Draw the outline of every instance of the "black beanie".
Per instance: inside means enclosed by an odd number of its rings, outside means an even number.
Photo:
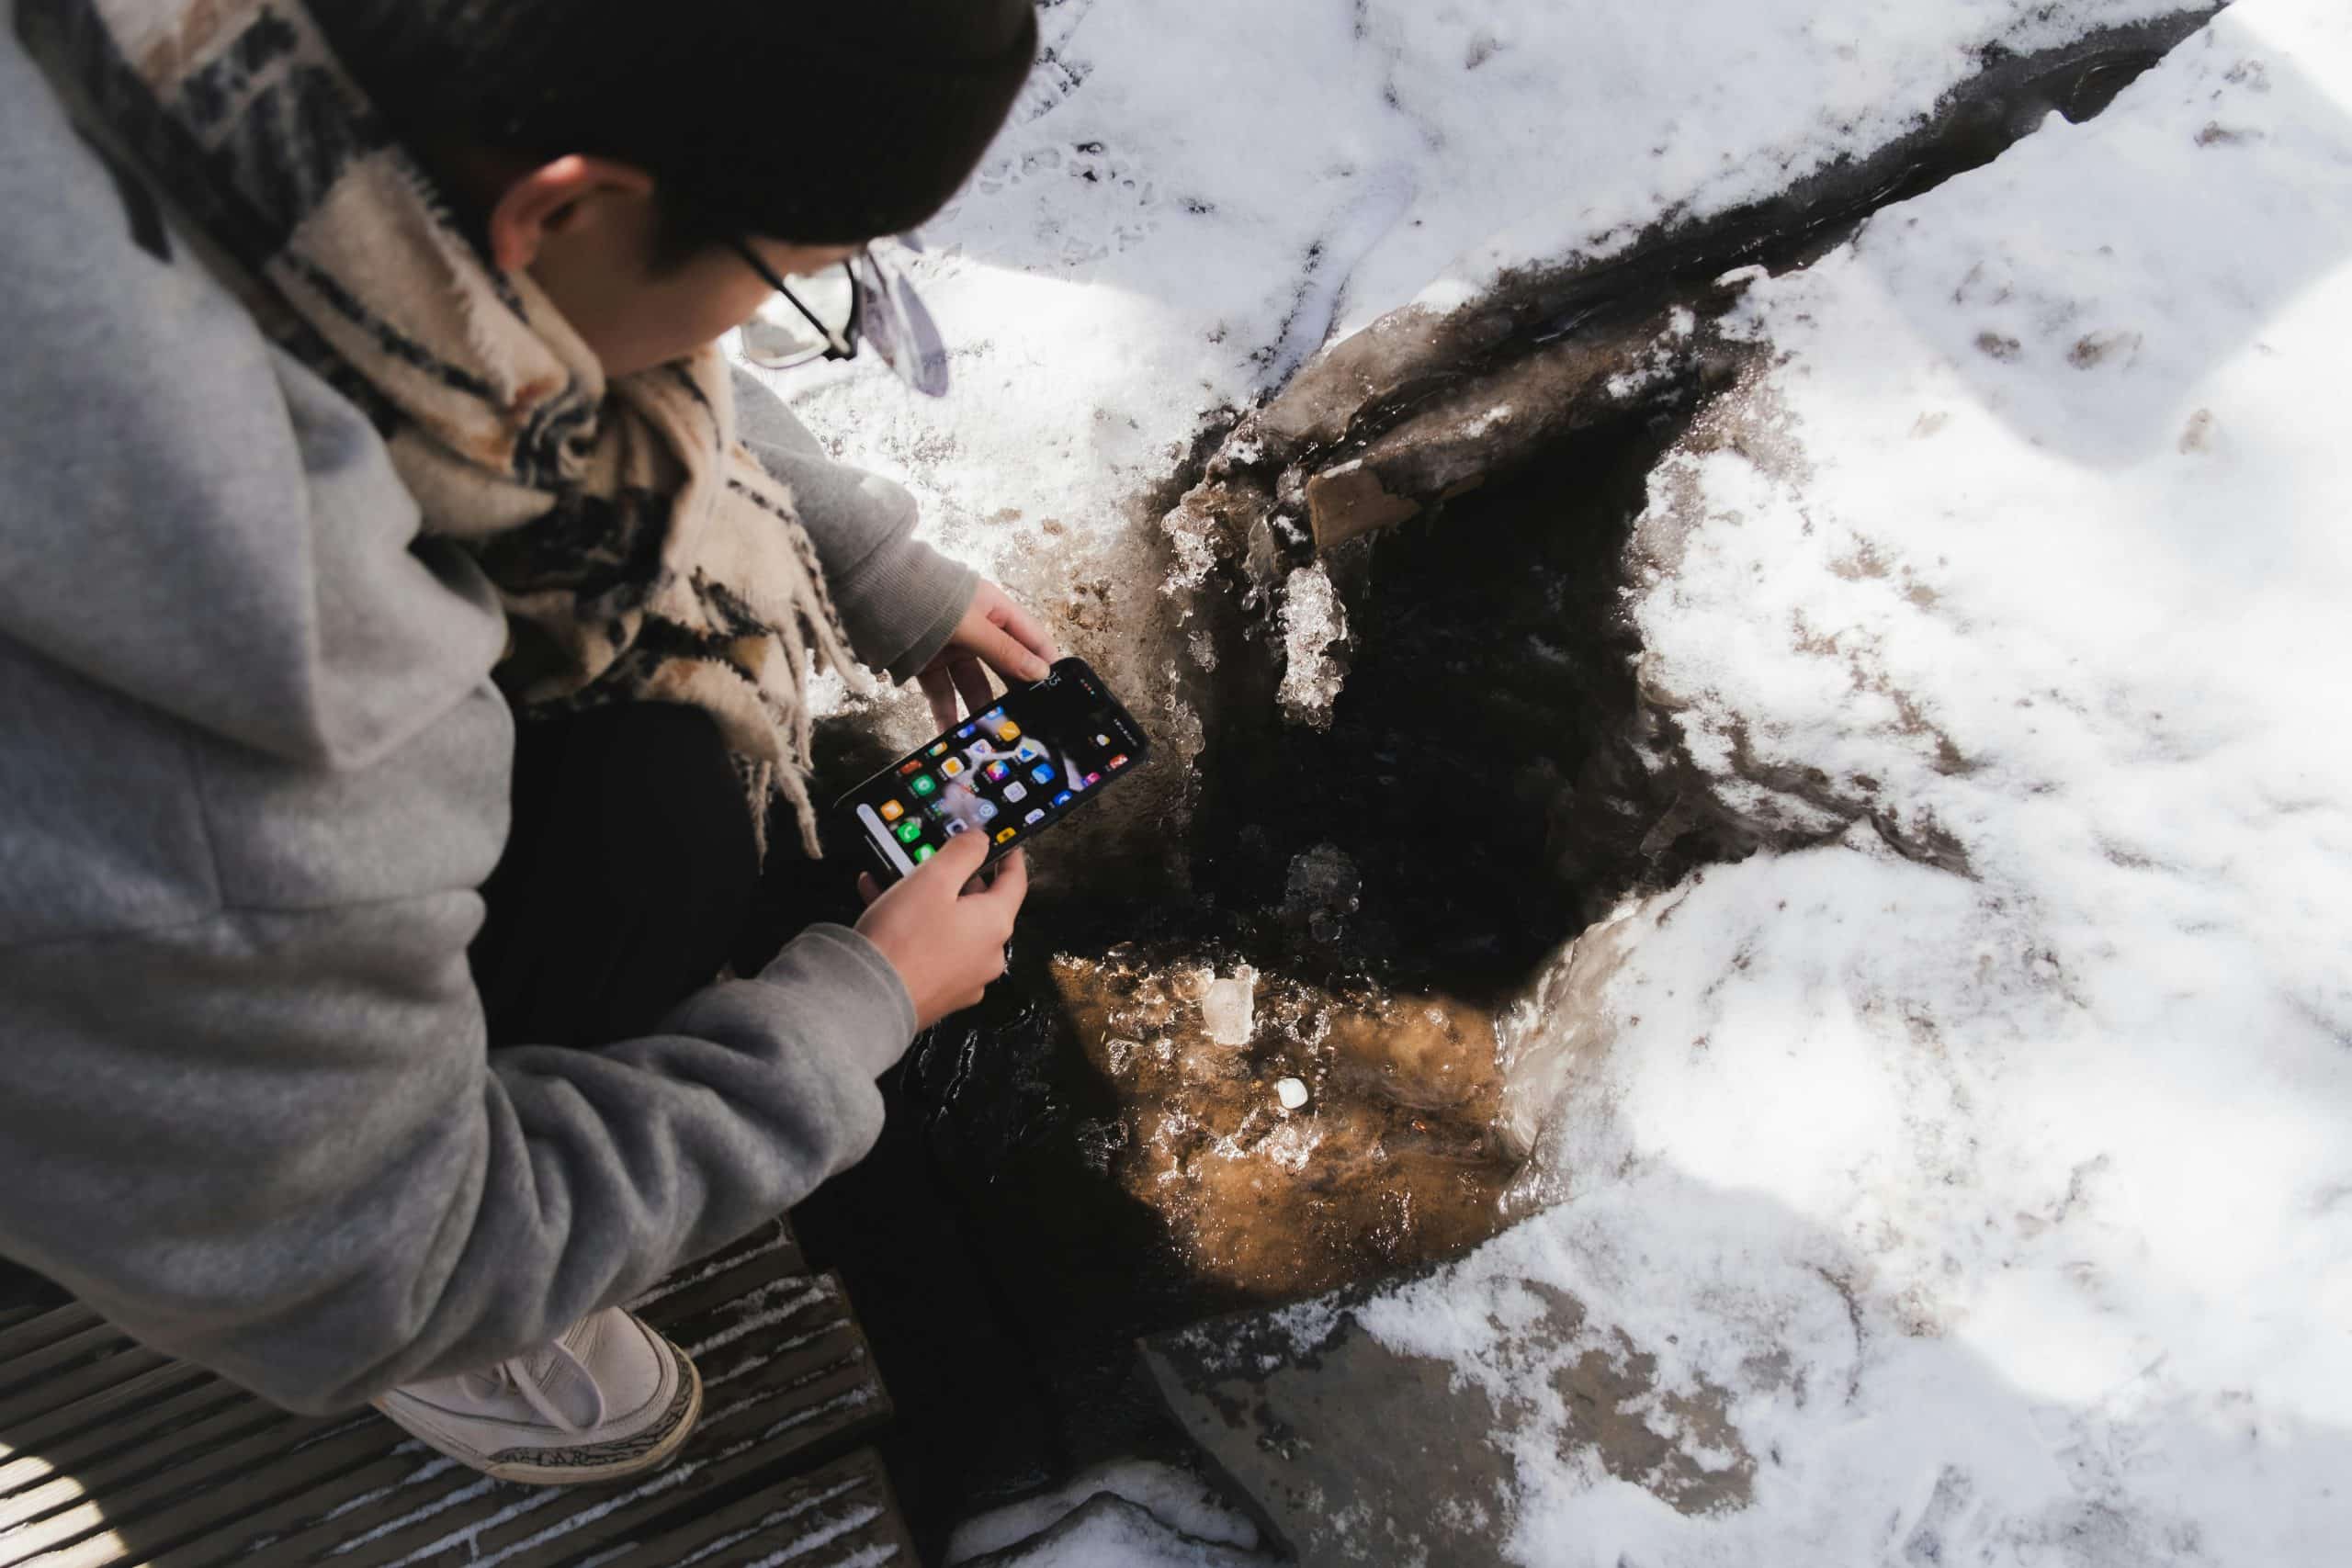
[[[968,176],[1009,113],[1034,61],[1037,32],[1033,0],[310,0],[310,8],[342,60],[401,134],[458,138],[542,158],[576,152],[613,158],[648,170],[677,219],[689,230],[810,243],[852,243],[910,229],[937,212]]]

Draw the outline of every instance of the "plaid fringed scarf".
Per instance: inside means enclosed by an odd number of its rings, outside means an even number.
[[[164,187],[268,332],[368,413],[423,511],[424,531],[463,542],[503,595],[511,634],[501,682],[524,710],[646,699],[708,711],[744,767],[763,835],[765,800],[779,791],[795,806],[808,852],[818,852],[806,777],[810,743],[807,682],[814,664],[862,683],[791,494],[737,442],[729,373],[716,349],[614,383],[527,276],[492,269],[352,82],[298,0],[18,0],[19,25],[78,82],[107,132]]]

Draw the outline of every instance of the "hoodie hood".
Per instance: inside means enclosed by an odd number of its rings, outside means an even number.
[[[12,31],[0,39],[0,210],[7,210],[7,284],[0,301],[0,635],[99,685],[268,754],[361,767],[407,739],[485,678],[506,636],[494,597],[476,569],[453,548],[415,548],[419,512],[359,409],[265,339],[134,168],[76,117]]]

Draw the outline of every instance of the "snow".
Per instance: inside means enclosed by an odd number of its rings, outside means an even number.
[[[2352,678],[2341,606],[2352,600],[2352,468],[2340,456],[2340,345],[2352,341],[2352,12],[2319,0],[2245,0],[2086,127],[2052,122],[1990,167],[1878,217],[1851,247],[1749,291],[1734,329],[1770,352],[1730,411],[1657,475],[1639,540],[1661,564],[1635,591],[1645,686],[1671,704],[1725,804],[1811,846],[1707,871],[1588,935],[1514,1025],[1520,1126],[1542,1150],[1527,1197],[1562,1200],[1460,1267],[1363,1308],[1367,1327],[1536,1406],[1498,1438],[1520,1461],[1512,1559],[1549,1564],[1845,1562],[2305,1564],[2342,1562],[2352,1518],[2352,745],[2333,717]],[[1720,1391],[1754,1476],[1747,1505],[1693,1517],[1597,1465],[1544,1373],[1589,1351],[1656,1357],[1660,1389]],[[1531,1309],[1532,1281],[1573,1294],[1589,1315],[1565,1341]]]
[[[1473,6],[1385,0],[1204,0],[1181,7],[1130,0],[1062,0],[1040,9],[1046,60],[974,181],[924,232],[929,254],[910,265],[952,347],[955,391],[938,402],[916,398],[868,365],[766,374],[831,447],[909,485],[924,503],[927,534],[1062,621],[1057,632],[1125,690],[1159,683],[1170,607],[1155,597],[1168,564],[1154,498],[1206,424],[1282,386],[1313,353],[1417,295],[1439,306],[1467,301],[1510,266],[1608,254],[1670,211],[1699,219],[1771,193],[1795,175],[1884,146],[1917,126],[1993,42],[2024,51],[2169,10],[2167,0],[1960,0],[1893,7],[1875,0],[1682,0],[1646,7],[1526,0]],[[922,708],[909,698],[899,709],[910,740]]]
[[[1268,1557],[1193,1539],[1165,1525],[1148,1511],[1107,1494],[1088,1502],[1043,1536],[985,1560],[987,1568],[1249,1568],[1276,1561]]]
[[[1009,1560],[1035,1567],[1065,1562],[1100,1568],[1110,1562],[1220,1564],[1260,1560],[1248,1555],[1259,1545],[1256,1527],[1233,1513],[1201,1479],[1167,1465],[1143,1461],[1125,1461],[1091,1468],[1058,1488],[984,1514],[957,1527],[944,1557],[947,1568],[1012,1548],[1051,1531],[1098,1498],[1110,1498],[1129,1507],[1096,1510],[1109,1518],[1089,1517],[1069,1527],[1050,1546],[1031,1553],[1012,1551]]]
[[[2338,364],[2352,335],[2352,17],[2339,0],[2243,0],[2086,127],[2048,124],[1991,166],[1879,216],[1860,239],[1799,274],[1754,280],[1730,329],[1759,350],[1748,381],[1655,479],[1634,599],[1645,689],[1677,702],[1683,742],[1719,801],[1791,845],[1628,906],[1566,954],[1513,1021],[1511,1127],[1538,1150],[1522,1224],[1456,1266],[1351,1310],[1396,1350],[1444,1357],[1506,1409],[1510,1560],[1537,1564],[2332,1564],[2352,1528],[2352,746],[2341,726],[2352,569]],[[978,182],[937,225],[919,276],[957,351],[958,395],[933,406],[858,368],[781,381],[827,442],[915,488],[934,536],[1040,604],[1090,658],[1180,640],[1159,491],[1206,422],[1279,386],[1318,347],[1405,300],[1460,305],[1512,265],[1609,255],[1665,214],[1716,214],[1909,131],[1995,39],[2021,51],[2160,11],[2155,2],[1684,0],[1669,5],[1067,0],[1042,12],[1054,58]],[[1742,1477],[1739,1502],[1693,1513],[1604,1463],[1554,1378],[1589,1357],[1651,1369],[1643,1417],[1696,1477]],[[1073,1562],[1200,1562],[1105,1509]],[[1291,579],[1283,629],[1315,674],[1329,648],[1312,580]],[[1546,1289],[1584,1309],[1563,1333]]]

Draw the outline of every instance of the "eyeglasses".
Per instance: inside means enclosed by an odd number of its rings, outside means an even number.
[[[849,259],[793,287],[775,272],[745,241],[737,240],[732,248],[778,295],[740,331],[744,357],[764,368],[784,369],[824,360],[851,360],[867,342],[903,381],[922,394],[944,396],[949,383],[946,352],[933,318],[907,280],[863,246]],[[912,234],[899,237],[899,244],[919,253],[921,244]]]

